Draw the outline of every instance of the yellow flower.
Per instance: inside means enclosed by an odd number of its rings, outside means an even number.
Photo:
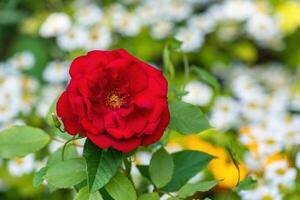
[[[213,146],[213,145],[203,140],[198,136],[187,136],[182,139],[183,141],[183,146],[187,149],[202,151],[217,157],[217,158],[212,160],[209,165],[209,168],[214,176],[216,180],[222,180],[219,184],[220,187],[228,188],[232,188],[236,185],[238,177],[238,172],[226,150],[220,147]],[[240,179],[242,180],[246,177],[247,173],[247,171],[245,166],[242,162],[239,166],[240,170]]]
[[[276,9],[279,21],[279,24],[282,31],[287,34],[294,32],[299,26],[300,24],[300,3],[293,1],[284,1],[283,3],[278,5],[277,9]]]

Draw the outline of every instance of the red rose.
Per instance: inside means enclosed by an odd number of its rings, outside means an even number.
[[[170,118],[167,100],[167,82],[161,71],[137,59],[123,49],[110,51],[91,51],[87,55],[76,58],[72,63],[70,69],[71,81],[60,97],[57,104],[57,113],[64,125],[65,130],[71,135],[80,134],[90,139],[93,143],[102,148],[112,147],[120,151],[128,152],[136,148],[141,145],[147,145],[152,144],[159,140],[163,134],[169,122]]]

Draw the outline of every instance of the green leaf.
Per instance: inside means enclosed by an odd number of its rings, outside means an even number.
[[[164,191],[171,192],[177,191],[179,189],[191,178],[193,177],[203,169],[207,166],[207,164],[211,161],[213,157],[210,155],[199,151],[185,150],[183,151],[177,152],[173,154],[171,154],[173,158],[174,164],[174,171],[172,179],[168,184],[168,185],[163,188]]]
[[[42,183],[44,179],[44,177],[47,171],[47,167],[43,167],[38,171],[36,172],[33,179],[33,184],[32,182],[33,187],[39,187]]]
[[[250,190],[256,187],[257,183],[257,181],[252,179],[251,177],[247,177],[247,178],[240,182],[238,186],[233,189],[235,192],[239,192],[243,190]]]
[[[160,199],[160,195],[159,197],[158,193],[154,192],[153,193],[145,194],[141,195],[138,199],[139,200],[159,200]]]
[[[3,10],[0,10],[0,24],[2,25],[15,24],[21,21],[26,17],[26,13],[21,10],[8,10],[10,9],[5,10],[1,9]]]
[[[178,197],[182,198],[186,198],[192,196],[197,192],[204,192],[208,191],[214,187],[218,182],[219,181],[213,180],[211,181],[204,181],[192,184],[187,184],[182,187],[178,192]]]
[[[0,156],[4,158],[6,158],[21,157],[26,155],[37,151],[41,149],[47,145],[50,139],[48,135],[42,130],[37,128],[35,128],[28,126],[14,126],[12,127],[7,129],[0,132]]]
[[[85,158],[87,163],[88,181],[89,188],[91,192],[94,192],[98,190],[108,183],[111,178],[116,174],[117,170],[121,164],[122,162],[122,153],[117,151],[113,149],[103,150],[98,147],[99,146],[94,145],[91,141],[87,139],[84,146],[84,152],[83,154]]]
[[[105,187],[105,188],[110,195],[110,196],[116,200],[136,200],[137,198],[136,192],[134,187],[131,181],[123,174],[119,172],[109,181],[109,182]]]
[[[149,172],[149,166],[147,165],[139,165],[135,166],[137,167],[142,176],[146,178],[146,179],[150,181],[151,180]]]
[[[65,149],[64,155],[64,159],[66,160],[79,157],[78,153],[75,146],[71,144],[68,144]],[[59,149],[51,155],[49,157],[47,162],[47,166],[50,166],[57,163],[58,162],[62,161],[62,147]]]
[[[212,87],[216,92],[219,92],[220,90],[220,85],[217,79],[211,74],[207,71],[202,68],[201,68],[194,66],[193,65],[192,70],[194,70],[196,72],[201,81],[205,82],[206,83]]]
[[[169,126],[169,128],[183,134],[193,134],[198,133],[207,129],[210,128],[209,122],[199,108],[191,104],[186,103],[179,101],[173,101],[169,106],[171,116],[171,120]]]
[[[169,75],[169,76],[172,81],[175,77],[175,68],[171,60],[170,56],[170,52],[168,46],[165,46],[165,47],[163,51],[163,61],[164,65],[165,73]]]
[[[174,167],[173,159],[172,158],[167,151],[163,148],[161,148],[153,154],[153,156],[150,162],[149,171],[151,179],[155,185],[159,188],[160,188],[166,185],[172,178]]]
[[[57,163],[50,166],[46,173],[45,178],[49,183],[58,188],[67,188],[75,185],[79,183],[86,178],[86,166],[85,159],[81,158],[74,158],[68,160],[57,162]]]
[[[75,200],[103,200],[102,196],[101,195],[98,191],[94,193],[90,193],[88,187],[88,186],[84,187],[83,187],[76,195],[74,199]]]

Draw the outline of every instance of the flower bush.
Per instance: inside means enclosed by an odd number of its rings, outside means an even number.
[[[36,1],[29,0],[17,1],[4,0],[0,6],[0,199],[114,199],[118,200],[177,199],[234,199],[253,200],[262,199],[299,200],[300,139],[299,38],[300,17],[299,13],[300,5],[296,0],[281,1],[229,0],[221,1],[209,0],[176,0],[64,1],[58,0]]]

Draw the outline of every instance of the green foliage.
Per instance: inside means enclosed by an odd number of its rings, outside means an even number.
[[[206,83],[212,87],[216,92],[219,92],[220,90],[220,85],[218,81],[215,76],[214,76],[204,69],[199,67],[193,66],[191,69],[196,72],[196,73],[200,80]]]
[[[238,186],[233,189],[235,192],[239,192],[243,190],[250,190],[256,187],[257,183],[258,182],[254,180],[250,177],[247,177],[247,178],[240,182]]]
[[[170,52],[168,46],[166,46],[163,51],[163,60],[164,64],[165,74],[167,74],[172,81],[175,77],[175,68],[171,60],[170,56]]]
[[[202,152],[189,150],[185,150],[183,151],[177,152],[173,154],[171,154],[173,158],[175,169],[174,167],[174,171],[172,179],[163,189],[165,191],[172,192],[176,191],[182,187],[189,179],[193,177],[203,169],[207,166],[207,164],[214,158],[210,155]]]
[[[0,132],[0,156],[4,158],[8,158],[21,157],[26,155],[37,151],[41,149],[47,145],[50,139],[48,135],[42,130],[40,129],[27,126],[14,126],[12,127],[4,130]]]
[[[84,147],[84,156],[86,160],[87,164],[88,181],[89,189],[91,192],[95,192],[101,188],[106,184],[108,183],[111,178],[115,175],[122,161],[122,153],[115,150],[114,149],[102,150],[97,146],[93,144],[90,140],[87,139],[85,144]]]
[[[139,197],[138,200],[159,200],[160,198],[158,194],[159,193],[154,192],[152,193],[144,194]]]
[[[65,149],[64,154],[64,159],[66,160],[79,157],[78,153],[75,146],[71,144],[68,144]],[[61,147],[51,155],[50,156],[48,159],[47,164],[47,166],[50,166],[57,163],[58,162],[62,161],[62,147]]]
[[[174,167],[173,159],[172,158],[169,154],[164,148],[161,148],[153,154],[150,164],[149,169],[150,176],[153,183],[159,188],[160,188],[166,185],[172,178]]]
[[[146,178],[146,179],[150,181],[151,180],[149,172],[149,166],[147,165],[137,165],[137,167],[142,176]]]
[[[205,116],[198,107],[194,106],[194,105],[179,101],[174,101],[170,103],[169,107],[171,116],[171,120],[169,126],[169,128],[183,134],[193,134],[198,133],[207,129],[210,128],[209,122],[208,121]]]
[[[101,195],[98,191],[94,193],[90,193],[88,187],[86,186],[87,187],[83,187],[76,195],[74,199],[75,200],[103,200],[102,196]]]
[[[105,188],[110,195],[110,196],[116,200],[135,200],[137,199],[137,195],[134,187],[131,181],[123,174],[119,172],[109,181],[109,182],[105,187]]]
[[[86,163],[84,158],[75,158],[67,160],[58,162],[50,166],[46,173],[45,178],[48,182],[49,183],[58,188],[67,188],[75,185],[79,183],[86,178]]]
[[[44,175],[45,176],[47,171],[47,167],[42,167],[40,170],[35,173],[33,180],[33,187],[39,187],[42,183],[44,179]]]
[[[219,182],[215,180],[211,180],[213,181],[203,181],[196,183],[189,183],[185,185],[181,188],[179,189],[178,193],[178,197],[182,198],[186,198],[192,196],[197,192],[204,192],[208,191],[214,187]]]

